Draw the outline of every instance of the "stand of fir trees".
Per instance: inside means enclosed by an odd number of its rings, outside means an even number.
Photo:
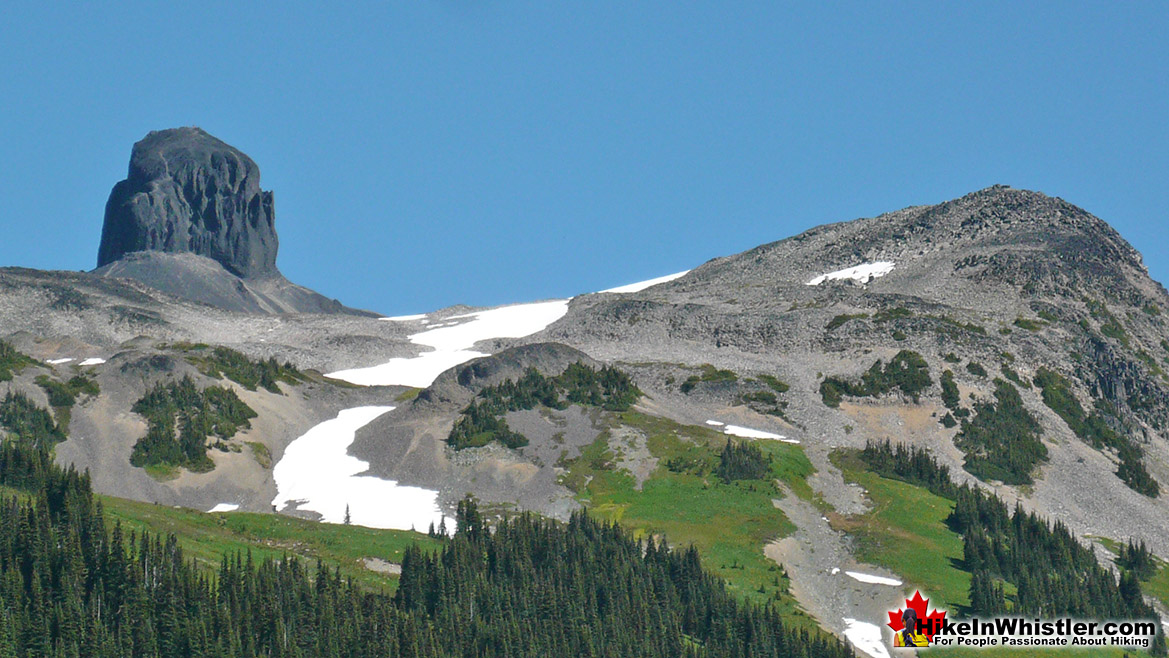
[[[729,483],[735,480],[754,480],[763,479],[771,473],[771,460],[755,445],[749,442],[728,440],[720,455],[719,463],[716,469],[716,474],[725,483]]]
[[[539,406],[555,409],[565,409],[571,404],[598,407],[608,411],[626,411],[643,395],[626,373],[608,365],[597,369],[578,362],[568,366],[563,373],[554,377],[546,377],[534,368],[528,368],[519,380],[508,379],[497,385],[484,387],[456,421],[446,441],[456,450],[484,446],[494,441],[510,448],[518,448],[529,444],[526,437],[509,429],[503,417],[509,411],[529,410]]]
[[[200,390],[190,377],[186,376],[180,381],[155,384],[130,409],[148,420],[148,433],[133,445],[130,461],[133,466],[142,467],[159,465],[186,468],[195,472],[204,472],[214,469],[214,463],[207,455],[207,438],[214,437],[225,440],[234,436],[239,430],[248,428],[257,413],[239,398],[231,388],[210,386]]]
[[[837,377],[828,377],[820,383],[820,392],[825,406],[837,408],[845,395],[856,397],[880,397],[897,389],[916,402],[922,393],[932,385],[928,364],[919,353],[908,350],[902,350],[883,366],[880,358],[863,374],[859,382]]]
[[[1046,617],[1067,616],[1098,619],[1158,619],[1154,610],[1144,600],[1139,581],[1140,569],[1148,569],[1152,559],[1144,545],[1124,546],[1117,562],[1121,570],[1119,581],[1110,569],[1100,564],[1092,551],[1080,543],[1066,526],[1057,521],[1053,524],[1017,505],[1013,511],[998,497],[967,485],[955,485],[949,478],[948,468],[940,464],[924,449],[886,442],[868,442],[860,456],[876,473],[925,487],[935,494],[955,501],[955,506],[946,523],[963,537],[964,566],[972,575],[970,590],[970,613],[980,615],[1014,614]],[[1167,655],[1163,630],[1157,634],[1152,654]],[[1011,606],[1007,604],[1002,582],[1010,582],[1018,588]]]
[[[670,551],[664,543],[636,541],[618,527],[577,514],[566,524],[523,515],[488,528],[473,501],[460,504],[457,533],[434,555],[413,548],[405,556],[396,595],[364,591],[321,564],[309,565],[294,557],[257,564],[249,556],[224,556],[216,574],[200,569],[183,555],[175,537],[126,534],[118,524],[110,528],[91,492],[89,476],[55,466],[47,449],[8,439],[0,445],[0,482],[9,494],[0,494],[0,658],[364,658],[378,656],[525,656],[629,656],[845,658],[853,653],[831,636],[785,627],[774,610],[744,603],[727,593],[724,583],[704,570],[694,549]]]

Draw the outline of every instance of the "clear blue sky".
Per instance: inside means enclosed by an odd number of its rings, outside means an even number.
[[[0,265],[89,270],[95,264],[104,204],[113,184],[125,176],[131,145],[152,129],[196,124],[251,155],[261,167],[264,187],[275,191],[280,267],[289,278],[351,304],[391,314],[421,312],[456,303],[486,305],[571,295],[670,273],[822,224],[953,198],[998,182],[1067,198],[1110,222],[1143,253],[1155,279],[1169,281],[1169,5],[1162,2],[941,3],[633,2],[410,1],[369,3],[147,2],[90,3],[85,8],[36,2],[6,2],[0,28],[0,212],[3,216]]]

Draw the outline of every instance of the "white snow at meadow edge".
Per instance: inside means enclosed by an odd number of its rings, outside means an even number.
[[[884,644],[881,630],[877,625],[850,618],[843,618],[845,625],[845,636],[856,649],[874,658],[891,658]]]
[[[569,300],[551,301],[507,306],[462,315],[450,316],[446,320],[471,319],[452,326],[442,326],[408,336],[411,342],[434,349],[411,358],[395,358],[381,365],[337,371],[326,376],[365,386],[382,385],[429,386],[440,373],[454,366],[488,354],[469,349],[480,341],[496,338],[518,338],[537,333],[566,314]]]
[[[91,357],[93,358],[88,358],[82,361],[77,365],[81,366],[91,366],[104,364],[106,361],[105,359],[97,357]]]
[[[741,426],[724,424],[718,421],[711,420],[707,420],[706,424],[721,427],[724,433],[745,438],[777,440],[783,442],[791,444],[799,444],[800,440],[786,438],[785,436],[769,432]]]
[[[348,448],[354,441],[357,430],[395,408],[391,406],[364,406],[341,411],[336,418],[318,424],[290,444],[272,471],[278,493],[272,504],[280,512],[295,503],[298,509],[317,512],[325,522],[342,523],[348,510],[352,524],[375,528],[425,531],[432,521],[437,527],[444,517],[437,503],[438,492],[417,487],[398,485],[396,481],[359,475],[367,470],[368,463],[348,454]]]
[[[845,574],[858,581],[870,584],[876,584],[894,586],[902,586],[902,581],[890,578],[862,573],[863,572],[845,571]]]
[[[238,504],[230,503],[219,503],[209,510],[208,513],[212,513],[233,512],[238,510],[240,506]]]
[[[868,263],[820,275],[808,281],[805,285],[816,286],[827,281],[851,279],[863,284],[867,283],[873,279],[884,276],[893,270],[895,263],[887,261],[877,261],[879,262]]]

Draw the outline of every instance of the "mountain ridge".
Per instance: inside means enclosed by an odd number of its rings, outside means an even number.
[[[122,456],[143,423],[123,420],[117,436],[101,425],[147,387],[183,374],[220,386],[200,368],[212,344],[329,373],[354,367],[391,371],[426,354],[462,354],[463,362],[436,375],[429,387],[350,386],[315,375],[283,394],[232,388],[259,413],[252,430],[230,444],[262,442],[277,465],[289,446],[357,404],[378,405],[382,415],[351,432],[338,457],[362,462],[353,480],[370,478],[431,492],[448,512],[467,492],[486,505],[564,518],[628,476],[637,486],[621,496],[648,496],[665,482],[693,476],[690,450],[710,451],[730,440],[772,441],[808,462],[807,474],[788,486],[807,487],[807,501],[786,497],[776,514],[798,522],[804,535],[833,543],[824,557],[797,553],[799,541],[767,544],[767,556],[786,565],[802,601],[829,630],[844,631],[838,620],[859,617],[874,601],[807,594],[832,569],[859,557],[850,553],[846,520],[871,512],[872,499],[837,465],[840,453],[891,437],[929,451],[956,480],[1016,501],[1082,536],[1141,539],[1158,556],[1169,558],[1168,497],[1145,484],[1169,485],[1169,294],[1151,279],[1141,257],[1108,223],[1056,197],[996,185],[934,206],[915,206],[870,218],[826,224],[785,239],[709,261],[679,278],[622,292],[599,292],[559,301],[568,312],[517,334],[495,315],[462,307],[402,318],[229,312],[178,299],[136,283],[79,274],[0,270],[0,316],[8,327],[27,330],[17,346],[39,361],[94,354],[110,361],[84,369],[115,397],[86,402],[72,411],[83,433],[59,445],[61,460],[82,467],[100,463],[95,485],[166,503],[209,507],[231,500],[253,511],[267,511],[277,485],[246,451],[212,454],[213,471],[155,483]],[[477,388],[516,376],[532,365],[552,377],[566,362],[610,365],[628,374],[645,395],[626,413],[575,406],[506,411],[499,420],[531,440],[520,450],[494,444],[455,450],[447,441],[454,423]],[[1013,471],[966,467],[1000,448],[970,439],[1001,410],[1031,420],[1022,424],[1044,450]],[[48,400],[36,386],[37,367],[63,379],[73,365],[38,366],[15,381],[40,404]],[[906,384],[896,368],[910,368],[926,377]],[[67,341],[70,336],[85,336],[88,347]]]

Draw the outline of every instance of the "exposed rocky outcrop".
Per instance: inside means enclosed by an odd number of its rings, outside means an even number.
[[[232,311],[252,313],[354,313],[339,302],[287,281],[276,267],[278,245],[272,192],[260,189],[260,169],[250,157],[197,127],[153,131],[133,146],[127,179],[116,184],[107,202],[96,273],[105,277],[131,278],[178,297]]]
[[[249,279],[275,275],[278,244],[274,223],[273,192],[260,190],[260,168],[247,155],[196,127],[153,131],[133,146],[128,178],[116,184],[108,199],[97,266],[110,264],[129,253],[143,251],[190,252],[214,259],[235,275]]]

